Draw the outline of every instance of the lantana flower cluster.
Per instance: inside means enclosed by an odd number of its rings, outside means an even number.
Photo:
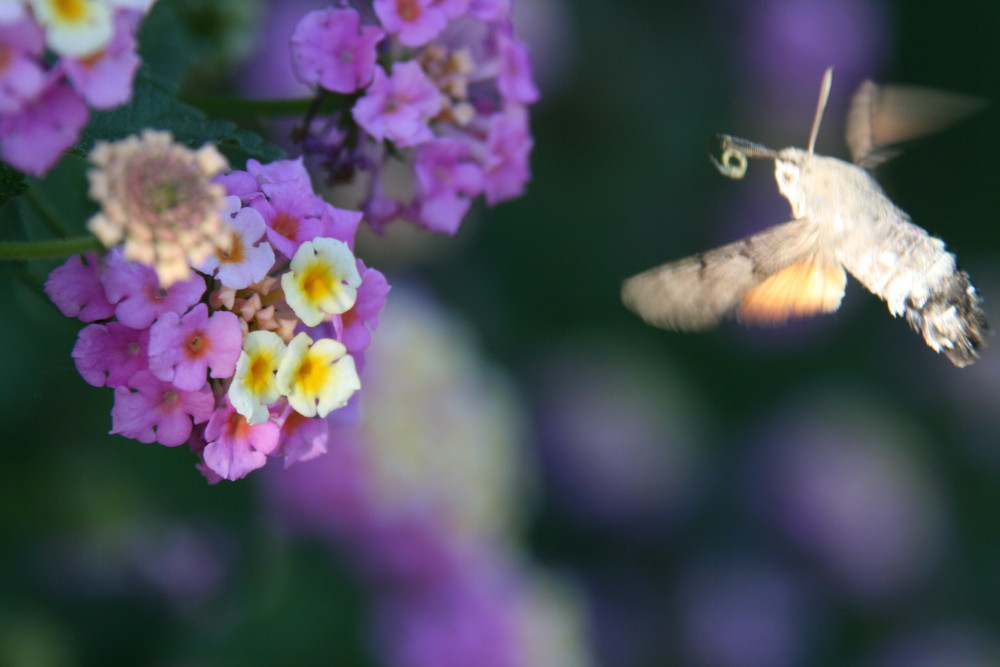
[[[510,0],[372,0],[338,4],[308,13],[298,24],[291,39],[293,67],[300,81],[328,92],[349,96],[349,110],[334,113],[325,123],[312,118],[305,134],[304,151],[323,162],[333,183],[351,182],[367,221],[378,231],[395,218],[404,218],[432,231],[455,234],[475,197],[483,195],[489,205],[520,195],[530,175],[528,160],[532,146],[527,109],[540,96],[532,80],[526,46],[513,35]]]
[[[139,65],[135,36],[141,21],[155,0],[0,0],[0,157],[16,168],[37,176],[45,174],[65,150],[76,143],[89,115],[88,109],[105,110],[120,106],[131,98],[134,75]]]
[[[86,322],[72,353],[79,372],[90,385],[114,388],[111,433],[172,447],[187,443],[200,458],[199,467],[209,480],[237,479],[265,465],[268,457],[283,457],[287,465],[325,453],[329,414],[344,408],[360,388],[359,370],[389,288],[385,278],[353,255],[353,241],[362,213],[334,208],[316,195],[300,159],[261,164],[250,159],[246,171],[231,171],[210,182],[206,173],[199,182],[189,163],[216,164],[223,157],[170,146],[171,160],[163,159],[164,133],[146,132],[141,138],[95,147],[96,164],[121,164],[121,173],[139,175],[115,197],[105,185],[107,172],[91,172],[91,188],[102,202],[102,210],[91,222],[112,244],[125,237],[124,246],[115,246],[105,255],[74,256],[51,273],[44,289],[63,314]],[[163,248],[174,248],[165,273],[155,261]],[[186,276],[176,270],[177,256],[189,262]],[[205,212],[219,210],[219,224]],[[187,151],[188,164],[177,156]]]

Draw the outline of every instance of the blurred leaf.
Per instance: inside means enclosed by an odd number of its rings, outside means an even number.
[[[27,189],[27,185],[23,174],[0,162],[0,208],[12,199],[23,194]]]
[[[211,141],[224,153],[234,167],[241,168],[250,157],[265,162],[283,158],[284,152],[252,132],[241,129],[233,122],[208,119],[202,111],[176,99],[176,86],[152,73],[143,67],[136,78],[133,97],[129,104],[111,111],[95,113],[77,148],[87,153],[98,140],[115,141],[148,127],[171,131],[178,141],[192,147],[197,147]]]

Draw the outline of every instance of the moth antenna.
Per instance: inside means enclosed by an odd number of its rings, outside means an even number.
[[[821,121],[829,95],[832,84],[832,73],[833,69],[832,66],[826,69],[822,80],[818,104],[814,118],[809,140],[808,145],[808,153],[813,155],[816,139]]]

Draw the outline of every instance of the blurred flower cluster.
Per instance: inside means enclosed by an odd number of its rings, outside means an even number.
[[[532,494],[534,474],[525,443],[524,415],[507,380],[482,361],[461,324],[426,297],[397,289],[382,318],[383,330],[369,351],[364,414],[360,427],[335,438],[326,458],[270,477],[268,506],[278,512],[278,524],[327,539],[339,551],[348,551],[375,596],[375,647],[387,665],[405,667],[554,665],[583,667],[592,663],[584,638],[584,614],[574,589],[565,581],[529,565],[517,543]]]
[[[363,209],[366,219],[377,231],[396,218],[404,218],[432,231],[455,234],[475,197],[483,195],[489,205],[520,195],[529,176],[528,158],[532,145],[526,107],[538,99],[525,46],[513,33],[510,0],[364,0],[341,3],[305,14],[290,38],[294,71],[300,82],[344,97],[339,109],[324,118],[307,118],[302,139],[304,153],[322,164],[332,185],[351,184],[352,207]]]
[[[328,415],[344,407],[361,386],[358,370],[389,288],[384,276],[353,256],[353,240],[362,214],[335,208],[314,194],[302,161],[248,162],[246,170],[219,174],[227,163],[211,145],[196,152],[174,143],[169,133],[146,131],[141,137],[99,144],[92,153],[91,195],[103,205],[88,225],[112,250],[105,255],[76,255],[51,273],[44,290],[64,314],[89,324],[80,333],[72,354],[81,375],[90,384],[115,389],[111,433],[172,447],[187,443],[201,458],[200,468],[209,480],[237,479],[266,464],[268,455],[283,457],[286,465],[318,456],[326,450]]]
[[[45,174],[65,151],[76,143],[88,119],[88,109],[107,110],[124,104],[131,98],[133,78],[140,62],[135,37],[140,22],[155,0],[75,0],[71,3],[52,0],[3,0],[0,4],[0,128],[0,158],[18,169],[39,176]]]

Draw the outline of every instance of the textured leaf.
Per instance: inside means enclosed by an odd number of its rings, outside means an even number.
[[[252,132],[240,128],[232,121],[208,119],[200,109],[176,100],[176,86],[152,74],[144,67],[136,78],[133,97],[129,104],[111,111],[94,113],[78,145],[79,150],[88,152],[98,140],[114,141],[139,132],[146,127],[171,131],[178,141],[194,148],[211,141],[224,153],[234,168],[242,168],[248,158],[255,158],[265,163],[285,156],[283,151]]]

